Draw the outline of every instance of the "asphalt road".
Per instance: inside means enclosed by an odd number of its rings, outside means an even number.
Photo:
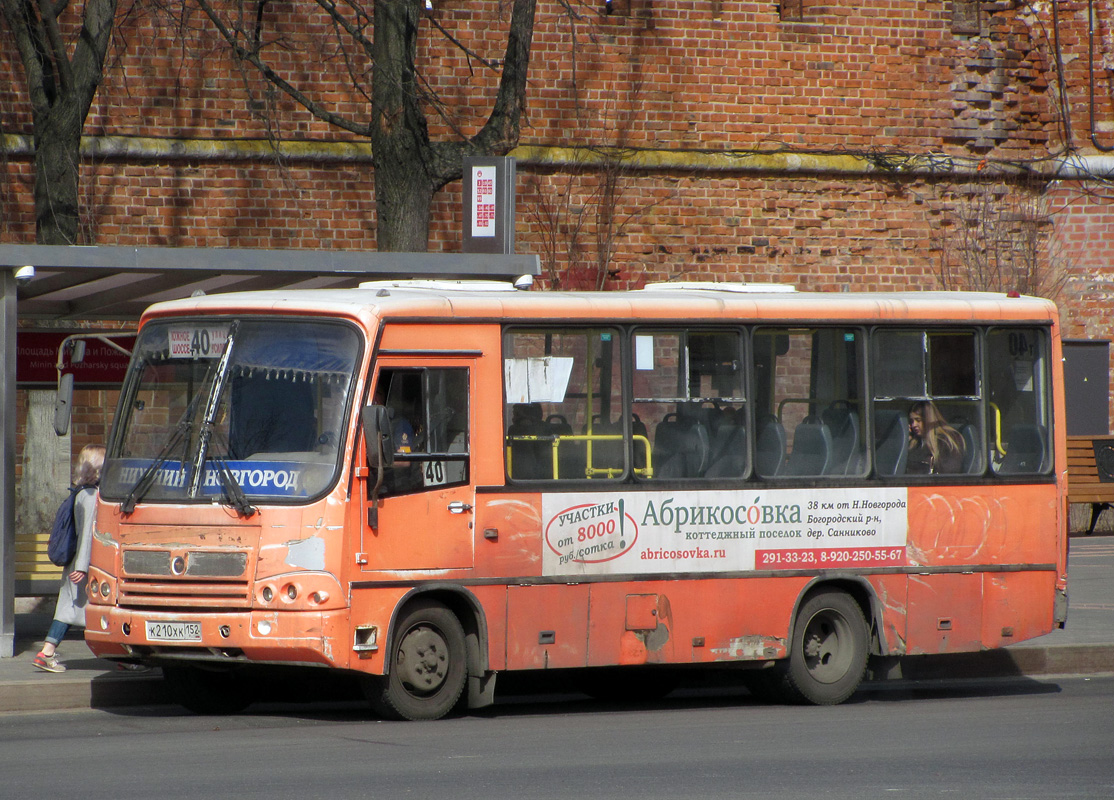
[[[377,722],[358,705],[260,706],[238,717],[196,717],[165,709],[0,715],[0,797],[225,798],[484,798],[782,798],[955,797],[966,798],[1114,798],[1114,677],[943,683],[929,687],[889,686],[860,693],[850,704],[828,708],[761,705],[744,693],[691,692],[650,705],[606,705],[571,696],[513,696],[478,715],[427,723]]]

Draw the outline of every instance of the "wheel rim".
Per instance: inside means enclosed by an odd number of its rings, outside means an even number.
[[[818,612],[810,618],[805,630],[803,640],[803,651],[806,667],[810,675],[818,682],[828,684],[835,683],[845,677],[850,667],[854,649],[852,640],[853,634],[850,624],[843,615],[831,609],[825,609]]]
[[[410,693],[419,696],[428,696],[438,691],[444,683],[450,667],[449,649],[447,641],[436,629],[422,625],[409,631],[399,646],[395,665],[400,682]]]

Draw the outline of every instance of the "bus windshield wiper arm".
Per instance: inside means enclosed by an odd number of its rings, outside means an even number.
[[[218,363],[199,432],[197,453],[194,464],[194,469],[188,493],[189,497],[196,498],[199,494],[203,478],[203,468],[208,456],[208,450],[212,437],[216,416],[219,409],[220,401],[229,371],[230,359],[238,326],[238,321],[233,321],[229,328],[224,350]]]
[[[228,467],[224,456],[214,455],[211,460],[216,468],[218,477],[221,483],[223,495],[231,506],[235,509],[240,517],[247,518],[255,514],[257,510],[248,500],[246,495],[234,474]],[[221,436],[225,454],[230,451],[226,441]]]
[[[173,433],[157,456],[144,471],[121,504],[121,512],[126,515],[131,514],[134,510],[136,503],[142,499],[153,484],[160,468],[167,460],[172,451],[190,430],[192,426],[190,419],[194,405],[191,403]]]

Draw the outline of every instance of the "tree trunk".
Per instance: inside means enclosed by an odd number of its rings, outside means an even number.
[[[374,10],[372,104],[371,132],[377,214],[377,249],[381,251],[424,252],[428,245],[429,206],[433,195],[433,184],[427,172],[430,144],[427,125],[419,103],[420,89],[415,69],[419,23],[423,0],[376,0]]]
[[[79,202],[80,138],[85,119],[102,76],[102,70],[115,19],[116,0],[87,0],[81,5],[82,23],[79,31],[59,24],[59,18],[69,10],[69,2],[31,2],[27,0],[0,0],[0,8],[13,36],[19,52],[31,106],[35,148],[35,167],[34,198],[37,244],[77,245],[79,234]],[[65,33],[72,33],[72,40],[67,42]]]
[[[428,248],[428,237],[431,205],[434,193],[432,185],[421,177],[419,168],[415,169],[413,163],[406,163],[401,160],[392,160],[390,156],[380,159],[381,146],[375,145],[375,165],[374,176],[377,220],[376,231],[376,247],[378,251],[403,252],[425,252]]]
[[[79,209],[79,152],[81,124],[72,114],[62,113],[56,108],[45,120],[37,123],[35,133],[35,178],[33,191],[36,226],[36,240],[37,244],[60,245],[78,244],[80,228]]]

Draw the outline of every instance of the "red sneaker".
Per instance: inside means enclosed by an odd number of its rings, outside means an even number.
[[[33,659],[33,665],[40,670],[53,673],[61,673],[66,671],[66,666],[59,661],[55,655],[47,656],[41,650]]]

